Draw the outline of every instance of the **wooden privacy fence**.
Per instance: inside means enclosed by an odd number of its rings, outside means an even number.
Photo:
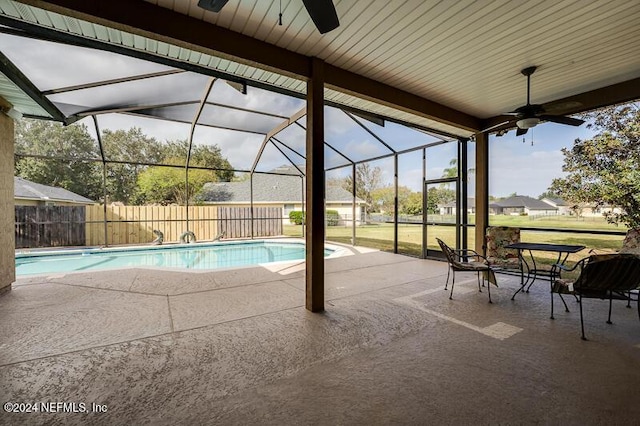
[[[85,206],[15,206],[15,242],[16,248],[54,247],[59,246],[84,246],[86,240],[84,223],[85,219]]]
[[[153,234],[153,230],[160,230],[164,235],[164,242],[178,242],[182,234],[187,230],[186,219],[186,206],[127,206],[109,205],[107,209],[107,236],[109,245],[132,244],[145,244],[150,243],[157,237]],[[189,228],[196,236],[197,240],[213,240],[218,234],[216,218],[217,206],[189,206]],[[86,229],[87,245],[104,245],[105,230],[104,225],[104,206],[100,205],[87,206]]]
[[[90,205],[88,206],[15,206],[15,226],[16,248],[25,248],[67,246],[94,246],[105,245],[104,205]],[[149,244],[156,238],[152,230],[160,230],[164,235],[164,242],[179,242],[182,234],[187,230],[186,219],[186,206],[125,206],[109,205],[106,210],[106,236],[108,245],[135,244]],[[213,240],[224,232],[224,238],[251,238],[251,207],[189,206],[189,227],[199,241]],[[283,235],[282,209],[277,207],[254,207],[253,236],[258,237]]]
[[[247,238],[251,237],[251,207],[219,207],[217,212],[220,232],[224,234],[224,238]],[[278,207],[253,207],[253,237],[278,236],[283,234],[283,224],[282,209]]]

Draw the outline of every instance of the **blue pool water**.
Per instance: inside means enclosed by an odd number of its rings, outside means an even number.
[[[158,246],[137,248],[115,248],[72,250],[61,250],[56,252],[16,254],[16,275],[44,274],[111,269],[127,267],[153,267],[203,269],[215,269],[254,265],[273,262],[304,259],[305,255],[304,243],[260,241],[244,241],[228,243],[201,243],[193,245]],[[334,251],[325,249],[325,257]]]

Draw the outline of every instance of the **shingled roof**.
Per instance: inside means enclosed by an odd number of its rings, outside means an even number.
[[[289,176],[255,173],[253,177],[253,202],[260,203],[276,202],[281,203],[302,203],[303,181],[300,176]],[[201,195],[203,201],[209,203],[249,203],[251,198],[250,180],[235,182],[209,183],[204,185]],[[351,203],[354,199],[350,192],[339,186],[329,185],[326,189],[326,203]],[[361,204],[365,202],[361,199],[356,197],[356,203]],[[282,172],[280,167],[277,171]]]
[[[75,193],[62,188],[35,183],[20,177],[14,177],[14,198],[18,199],[35,200],[37,201],[70,202],[82,204],[91,204],[95,203],[94,201]]]
[[[526,208],[530,210],[557,210],[557,208],[547,203],[537,199],[527,196],[521,196],[517,195],[504,199],[505,200],[496,201],[495,204],[496,205],[503,208],[515,208],[522,207]]]

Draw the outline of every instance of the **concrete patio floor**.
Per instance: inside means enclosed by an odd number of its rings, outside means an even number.
[[[314,314],[304,310],[304,271],[300,263],[212,272],[182,272],[139,269],[19,279],[10,292],[0,296],[0,401],[17,403],[62,402],[106,405],[107,413],[0,413],[0,424],[274,424],[581,424],[640,424],[638,385],[640,381],[640,323],[636,305],[627,310],[623,301],[614,304],[613,325],[605,324],[608,303],[588,299],[585,303],[587,342],[580,340],[578,304],[568,299],[571,312],[566,314],[557,301],[556,321],[549,320],[549,296],[546,283],[535,283],[531,292],[510,300],[518,281],[515,277],[498,275],[500,287],[492,289],[493,304],[489,304],[486,292],[479,294],[474,275],[458,274],[454,301],[443,291],[447,264],[358,248],[349,248],[353,255],[326,260],[326,313]]]

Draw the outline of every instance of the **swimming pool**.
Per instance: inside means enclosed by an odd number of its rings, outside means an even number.
[[[152,267],[198,269],[215,269],[256,265],[266,263],[305,259],[305,245],[301,242],[245,241],[238,242],[183,244],[146,247],[85,249],[79,250],[62,250],[16,254],[16,276],[113,269],[131,267]],[[325,257],[331,254],[335,251],[326,247]]]

